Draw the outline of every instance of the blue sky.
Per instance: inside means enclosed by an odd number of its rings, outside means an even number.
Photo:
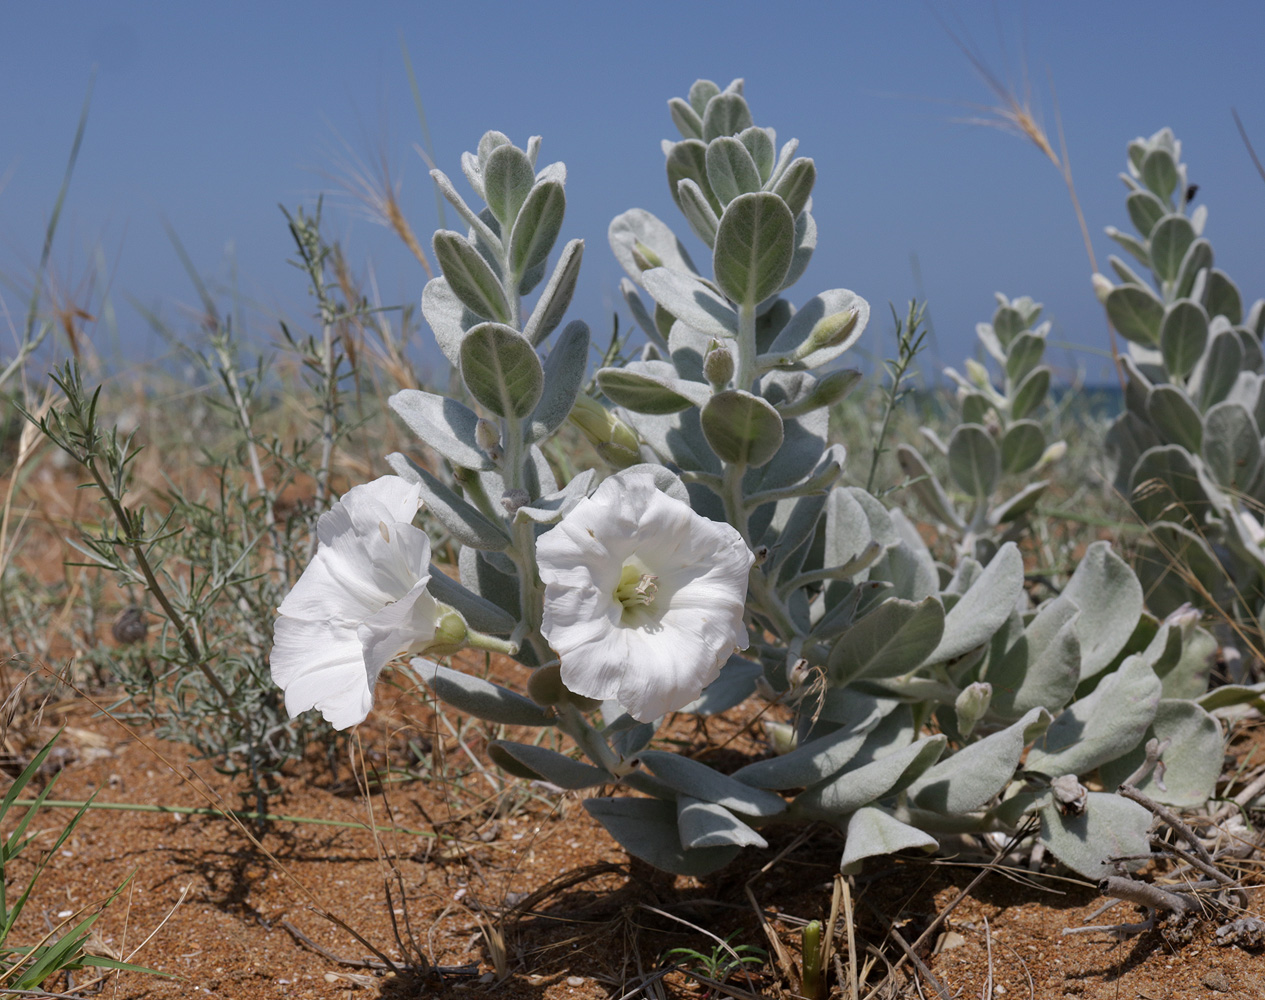
[[[361,272],[372,266],[385,303],[417,302],[426,276],[389,234],[362,218],[332,176],[349,151],[368,160],[383,151],[403,185],[402,203],[423,240],[439,225],[430,178],[412,146],[421,139],[399,46],[403,37],[413,58],[439,165],[462,186],[458,157],[492,127],[521,143],[542,134],[542,160],[568,163],[568,219],[562,237],[586,239],[585,264],[571,316],[586,319],[600,337],[609,330],[621,272],[605,243],[609,218],[630,207],[646,207],[693,241],[669,197],[658,140],[675,136],[665,105],[702,75],[723,84],[741,75],[758,124],[772,126],[816,160],[819,250],[792,297],[801,300],[829,287],[848,287],[870,300],[875,317],[861,347],[880,356],[891,350],[887,303],[927,296],[943,364],[974,351],[974,323],[990,317],[995,289],[1044,301],[1060,342],[1106,348],[1105,322],[1090,290],[1084,247],[1060,177],[1030,144],[998,131],[956,123],[991,98],[932,11],[978,48],[998,75],[1019,79],[1026,58],[1036,104],[1053,131],[1049,80],[1057,91],[1075,178],[1101,263],[1113,248],[1102,226],[1127,226],[1120,172],[1128,139],[1172,125],[1210,215],[1207,236],[1249,302],[1265,292],[1265,190],[1234,128],[1232,105],[1265,154],[1265,97],[1259,57],[1265,6],[1245,3],[1078,2],[1019,5],[910,0],[863,3],[504,3],[157,3],[79,2],[4,5],[0,95],[0,298],[8,312],[20,314],[92,69],[98,66],[90,121],[52,260],[63,283],[75,286],[99,259],[105,262],[118,339],[101,323],[92,329],[100,350],[145,361],[165,353],[132,303],[155,309],[195,336],[180,307],[197,299],[163,231],[167,219],[203,275],[225,289],[236,276],[258,338],[275,338],[278,314],[300,320],[308,305],[278,204],[309,207],[326,190],[329,228]],[[1069,375],[1078,364],[1096,381],[1105,371],[1094,353],[1056,350],[1053,359]]]

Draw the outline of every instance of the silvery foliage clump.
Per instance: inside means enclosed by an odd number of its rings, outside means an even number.
[[[1106,447],[1115,464],[1115,485],[1148,526],[1153,545],[1139,566],[1151,608],[1163,615],[1187,602],[1231,624],[1223,629],[1229,660],[1237,661],[1237,651],[1259,645],[1261,614],[1265,604],[1265,555],[1260,515],[1265,501],[1265,462],[1261,429],[1265,422],[1265,371],[1260,340],[1265,333],[1265,299],[1245,310],[1238,286],[1214,264],[1213,248],[1203,234],[1208,213],[1205,205],[1194,206],[1180,144],[1167,128],[1146,139],[1137,138],[1128,146],[1128,171],[1121,176],[1129,190],[1126,203],[1137,237],[1110,228],[1107,233],[1129,252],[1132,264],[1114,256],[1109,260],[1120,284],[1096,275],[1095,286],[1113,325],[1129,344],[1121,360],[1126,380],[1125,411],[1110,430]]]
[[[649,341],[636,360],[595,373],[600,397],[585,396],[589,329],[562,321],[576,284],[583,246],[572,240],[547,264],[563,224],[565,171],[560,164],[537,168],[538,138],[521,150],[493,131],[461,163],[470,186],[488,207],[473,209],[441,172],[435,180],[470,228],[434,236],[443,275],[424,288],[423,312],[469,395],[465,402],[413,389],[392,396],[391,405],[443,466],[433,473],[403,454],[389,456],[394,471],[419,491],[398,509],[408,516],[419,500],[461,546],[458,580],[429,572],[436,614],[396,643],[429,652],[495,638],[524,666],[522,693],[418,657],[410,664],[443,702],[492,723],[545,729],[534,740],[493,742],[488,752],[502,769],[557,789],[592,791],[584,805],[628,852],[672,873],[703,874],[726,864],[745,847],[764,847],[769,826],[825,820],[845,832],[844,868],[892,851],[937,848],[941,834],[1010,833],[1037,816],[1041,840],[1071,868],[1097,876],[1110,856],[1146,852],[1150,812],[1110,792],[1087,792],[1077,779],[1099,778],[1109,788],[1138,769],[1150,739],[1163,759],[1141,786],[1162,801],[1194,805],[1209,795],[1222,760],[1219,724],[1197,704],[1209,667],[1191,614],[1160,622],[1144,617],[1142,585],[1105,543],[1094,544],[1058,598],[1034,608],[1025,590],[1023,558],[1014,542],[1002,540],[986,563],[967,553],[942,572],[910,519],[845,480],[845,450],[827,441],[828,411],[861,377],[835,364],[865,330],[870,306],[854,292],[837,287],[806,298],[782,297],[804,272],[818,239],[811,211],[814,162],[754,123],[739,80],[723,89],[701,80],[669,108],[683,139],[664,143],[670,191],[705,251],[695,260],[668,224],[637,208],[612,222],[609,242],[627,273],[623,298]],[[566,596],[567,574],[546,563],[569,537],[602,530],[583,506],[644,489],[649,474],[681,523],[692,517],[738,537],[745,558],[745,617],[713,683],[675,711],[706,718],[753,698],[773,703],[772,754],[728,774],[652,743],[663,719],[638,720],[616,697],[598,702],[567,690],[568,651],[557,656],[545,637]],[[560,484],[543,450],[568,417],[595,443],[611,470],[588,469]],[[615,570],[619,596],[653,599],[627,566]],[[668,646],[657,662],[628,665],[672,678],[678,667]],[[370,533],[393,545],[402,530],[385,515]],[[402,593],[426,577],[416,570],[397,584]],[[1031,327],[1031,307],[1020,304],[1020,329]],[[545,282],[530,310],[522,297]]]
[[[968,358],[963,374],[950,367],[944,373],[956,386],[956,423],[946,443],[932,427],[921,427],[921,434],[948,469],[950,483],[965,500],[956,503],[919,452],[906,443],[897,448],[897,458],[914,494],[941,529],[952,538],[959,552],[987,563],[1001,544],[1022,538],[1027,518],[1049,486],[1048,480],[1027,481],[1031,476],[1057,460],[1067,448],[1063,441],[1051,441],[1049,424],[1040,419],[1049,394],[1051,369],[1042,364],[1050,323],[1037,321],[1043,307],[1026,296],[1012,300],[997,292],[997,306],[991,323],[978,323],[976,330],[980,344],[999,369],[1000,385],[995,384],[987,364]]]

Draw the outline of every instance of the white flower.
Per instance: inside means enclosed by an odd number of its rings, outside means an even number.
[[[743,615],[753,554],[732,525],[710,521],[657,489],[651,473],[636,472],[611,476],[536,542],[537,560],[545,588],[542,633],[560,657],[562,682],[575,693],[595,699],[615,699],[638,721],[650,721],[688,705],[711,683],[734,650],[749,645]]]
[[[430,544],[425,533],[410,523],[420,506],[420,487],[395,476],[386,476],[349,490],[317,523],[319,545],[314,558],[279,608],[270,660],[273,680],[285,691],[286,707],[291,716],[316,707],[335,728],[343,729],[363,721],[373,704],[373,688],[383,667],[399,654],[422,651],[435,636],[438,605],[426,589],[430,578]]]

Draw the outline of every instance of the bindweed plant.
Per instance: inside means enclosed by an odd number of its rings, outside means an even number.
[[[579,320],[563,325],[585,248],[573,239],[548,263],[564,226],[566,172],[561,164],[538,165],[539,137],[521,147],[491,131],[461,161],[475,206],[439,170],[432,176],[468,229],[436,233],[432,247],[443,272],[424,287],[422,311],[467,395],[459,400],[416,389],[396,393],[389,404],[438,461],[433,468],[400,452],[387,458],[396,474],[354,487],[319,521],[316,557],[281,606],[271,668],[292,713],[314,708],[340,728],[367,716],[379,672],[396,657],[444,703],[491,722],[550,729],[566,740],[490,743],[488,754],[507,773],[593,794],[584,805],[629,853],[671,873],[705,874],[766,843],[765,828],[824,820],[844,832],[843,869],[902,849],[936,850],[942,836],[1006,834],[1037,826],[1042,844],[1078,873],[1098,878],[1113,857],[1146,853],[1151,812],[1110,790],[1127,778],[1161,802],[1195,804],[1210,796],[1223,759],[1219,723],[1201,706],[1210,655],[1195,615],[1145,616],[1140,582],[1105,542],[1092,545],[1057,597],[1034,606],[1017,543],[994,530],[993,483],[1005,456],[1015,474],[1031,472],[1049,448],[1026,421],[1048,384],[1034,302],[1003,302],[991,334],[1007,378],[1003,390],[968,375],[961,425],[949,439],[950,465],[974,500],[954,566],[938,566],[912,521],[844,478],[845,449],[828,441],[828,413],[861,378],[838,363],[868,325],[870,305],[844,287],[791,300],[816,246],[813,161],[754,121],[739,79],[723,89],[703,79],[668,105],[681,139],[664,143],[669,190],[702,248],[697,260],[668,224],[639,208],[620,213],[610,225],[610,244],[625,273],[623,298],[648,342],[634,358],[596,371],[597,398],[584,395],[590,332]],[[753,697],[786,726],[774,753],[726,773],[654,742],[666,717],[724,713]],[[568,416],[594,444],[605,465],[559,481],[546,452]],[[516,691],[438,662],[461,646],[507,654],[521,666]],[[435,569],[427,536],[411,522],[423,506],[460,547],[457,580]]]
[[[1179,141],[1167,129],[1129,143],[1127,172],[1120,175],[1129,190],[1126,203],[1137,237],[1109,227],[1108,234],[1130,253],[1134,265],[1114,256],[1109,261],[1120,285],[1095,275],[1095,287],[1112,323],[1129,343],[1122,363],[1126,378],[1125,409],[1108,433],[1107,448],[1115,463],[1115,485],[1149,529],[1151,546],[1138,565],[1153,608],[1163,614],[1187,602],[1222,619],[1223,654],[1233,680],[1245,680],[1261,657],[1261,616],[1265,608],[1265,527],[1265,458],[1260,427],[1265,418],[1265,371],[1261,343],[1265,330],[1265,300],[1257,300],[1247,311],[1235,281],[1215,266],[1212,246],[1203,234],[1208,216],[1206,205],[1192,206],[1195,188],[1189,184]]]
[[[1067,450],[1064,441],[1048,442],[1048,427],[1037,419],[1049,393],[1051,369],[1041,364],[1051,323],[1037,323],[1042,307],[1026,296],[1012,301],[999,292],[992,322],[977,325],[977,336],[986,353],[1000,368],[1001,386],[996,386],[986,365],[968,358],[964,375],[949,367],[945,373],[957,387],[958,421],[946,443],[927,425],[920,430],[925,439],[947,463],[952,485],[968,499],[964,507],[955,503],[917,450],[905,443],[898,447],[896,456],[914,494],[943,531],[950,533],[960,553],[987,563],[1000,544],[1020,538],[1026,526],[1026,517],[1043,497],[1049,483],[1042,479],[1003,493],[1003,478],[1022,481],[1055,461]]]

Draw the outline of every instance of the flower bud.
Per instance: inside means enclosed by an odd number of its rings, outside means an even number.
[[[974,385],[981,389],[987,389],[991,387],[991,380],[986,367],[977,361],[973,359],[968,358],[965,363],[966,370],[968,378]]]
[[[639,240],[634,242],[632,249],[632,256],[635,264],[642,271],[663,266],[662,259],[648,246]]]
[[[438,614],[436,619],[434,637],[421,649],[416,651],[435,658],[451,655],[465,647],[470,630],[464,618],[458,611],[444,604],[437,604]]]
[[[1039,469],[1058,461],[1065,455],[1068,447],[1066,441],[1059,441],[1050,445],[1046,448],[1034,469]]]
[[[963,736],[968,736],[982,717],[986,714],[991,704],[992,686],[987,682],[975,682],[963,689],[955,701],[958,729]]]
[[[713,387],[720,388],[727,386],[734,374],[735,366],[732,351],[724,345],[714,341],[713,345],[704,358],[704,374],[708,381]]]
[[[1088,800],[1088,790],[1079,781],[1076,775],[1068,774],[1054,779],[1051,783],[1055,803],[1060,812],[1065,816],[1073,817],[1082,815],[1086,811]]]
[[[530,503],[530,494],[525,489],[512,489],[505,491],[501,499],[502,506],[508,514],[513,515],[520,509]]]
[[[487,453],[500,448],[500,431],[496,424],[484,418],[480,418],[476,423],[475,432],[476,443]]]
[[[1091,281],[1095,296],[1101,304],[1105,304],[1107,296],[1115,287],[1110,280],[1100,273],[1096,272],[1091,277]]]
[[[816,323],[806,339],[795,350],[792,355],[793,361],[799,361],[816,351],[836,346],[845,340],[855,328],[859,317],[858,310],[847,310],[824,317]]]
[[[598,401],[581,393],[577,398],[568,418],[572,424],[578,428],[608,463],[619,470],[641,462],[640,443],[634,431]]]
[[[794,727],[786,723],[765,720],[763,724],[766,738],[775,754],[782,755],[788,753],[795,748],[798,742],[797,735]]]

